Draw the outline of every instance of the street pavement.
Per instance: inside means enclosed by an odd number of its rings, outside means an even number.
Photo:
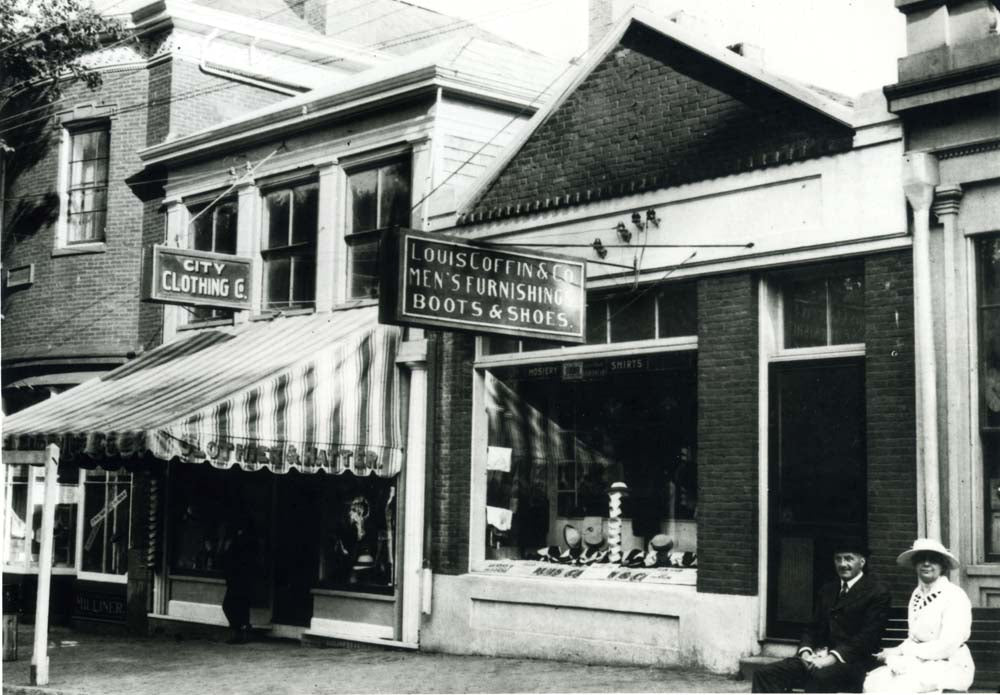
[[[376,646],[318,647],[285,640],[264,640],[236,646],[208,639],[179,639],[167,636],[135,637],[101,635],[55,627],[50,632],[50,684],[43,688],[29,687],[29,671],[33,634],[30,626],[20,626],[18,660],[3,663],[3,695],[49,694],[132,695],[172,695],[390,693],[544,693],[749,692],[749,682],[691,669],[665,669],[637,666],[611,666],[540,660],[449,655],[388,649]]]

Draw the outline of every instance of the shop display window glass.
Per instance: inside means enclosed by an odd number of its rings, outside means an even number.
[[[360,477],[344,475],[329,479],[322,478],[316,482],[324,484],[319,559],[318,584],[320,588],[377,593],[391,593],[394,587],[396,568],[395,558],[399,543],[397,531],[398,478]]]
[[[189,245],[191,249],[226,254],[236,254],[238,209],[236,200],[230,199],[217,202],[209,207],[205,206],[194,207],[190,209],[191,222],[189,232]],[[217,309],[209,307],[191,307],[190,312],[191,321],[204,321],[216,319],[227,319],[232,317],[234,311],[227,309]]]
[[[991,235],[979,240],[977,244],[978,272],[978,311],[980,398],[980,420],[983,461],[985,548],[988,561],[1000,563],[1000,235]]]
[[[861,268],[838,267],[821,272],[806,272],[781,278],[780,284],[783,310],[784,348],[788,349],[864,343],[864,272]]]
[[[109,126],[103,126],[70,132],[69,159],[67,233],[66,240],[68,244],[104,241],[107,210],[109,146]]]
[[[394,227],[406,227],[410,225],[411,191],[411,161],[407,158],[379,165],[375,167],[351,172],[349,176],[350,216],[346,240],[348,251],[348,298],[363,298],[377,296],[378,286],[377,267],[378,231]]]
[[[268,192],[264,197],[265,222],[262,248],[264,287],[264,309],[272,311],[313,307],[315,303],[316,243],[318,224],[318,183],[312,182]]]
[[[486,499],[486,559],[552,559],[552,555],[567,556],[583,564],[609,562],[611,510],[609,491],[613,483],[623,482],[629,487],[620,511],[622,563],[694,567],[696,563],[697,453],[695,354],[684,352],[495,368],[484,371],[488,432]],[[671,552],[659,565],[651,547],[655,537],[668,538]]]
[[[256,536],[261,558],[266,557],[272,499],[271,474],[264,472],[249,473],[237,468],[222,470],[199,464],[179,464],[170,467],[170,538],[169,565],[172,573],[186,575],[223,577],[223,562],[226,542],[238,523],[245,523]]]
[[[132,504],[131,474],[123,471],[116,472],[97,469],[84,472],[84,513],[83,517],[81,571],[115,575],[125,575],[127,571],[127,561],[130,533],[130,523]]]
[[[30,519],[27,515],[28,503],[29,475],[29,467],[24,465],[13,465],[8,467],[7,478],[7,488],[5,492],[6,504],[4,519],[6,544],[5,555],[5,564],[22,565],[26,562],[29,543],[32,538]]]

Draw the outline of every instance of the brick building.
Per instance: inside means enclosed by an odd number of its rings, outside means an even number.
[[[601,40],[555,98],[461,203],[456,225],[442,230],[488,248],[520,244],[575,256],[587,262],[586,344],[569,346],[524,337],[437,335],[434,378],[443,386],[434,419],[430,478],[436,490],[431,518],[433,602],[422,631],[422,646],[449,651],[651,664],[693,664],[733,672],[742,656],[781,652],[811,616],[813,591],[831,572],[829,539],[845,535],[865,537],[872,551],[869,565],[904,602],[914,581],[893,562],[916,533],[913,268],[900,169],[902,130],[879,92],[851,101],[776,77],[735,50],[711,45],[680,16],[665,18],[635,9]],[[627,486],[620,519],[613,519],[607,491],[616,482]]]
[[[131,550],[141,559],[139,572],[129,566],[128,584],[143,580],[144,601],[129,599],[129,612],[153,629],[216,629],[226,626],[227,548],[236,523],[254,529],[257,550],[250,591],[250,623],[278,638],[358,640],[417,647],[424,582],[425,459],[429,394],[425,335],[377,323],[379,233],[394,226],[423,228],[431,218],[454,215],[454,204],[544,101],[558,69],[550,60],[472,31],[452,36],[296,96],[137,148],[138,166],[128,179],[132,192],[155,186],[158,195],[144,212],[143,245],[155,247],[145,273],[150,295],[163,302],[140,305],[138,323],[165,343],[95,380],[16,414],[5,422],[5,457],[30,456],[40,443],[59,442],[61,459],[112,465],[120,461],[149,473],[143,483],[158,492],[133,503]],[[202,275],[231,264],[246,270],[235,282]],[[421,42],[436,32],[412,31]]]
[[[131,15],[130,37],[84,59],[104,80],[96,90],[72,84],[50,108],[16,115],[3,125],[3,137],[17,149],[3,161],[3,407],[7,415],[102,374],[156,347],[162,340],[162,309],[139,301],[144,246],[165,240],[162,181],[155,176],[135,181],[143,166],[140,151],[387,62],[394,53],[324,37],[281,2],[257,3],[258,18],[191,3],[170,1],[143,5]],[[145,616],[149,589],[145,582],[146,485],[142,476],[98,470],[81,475],[67,472],[57,516],[54,612],[63,621],[71,616],[119,622],[125,618],[126,577],[133,582],[134,614]],[[4,465],[5,499],[9,500],[4,516],[4,584],[23,584],[22,604],[31,606],[39,548],[42,470]],[[88,607],[104,606],[103,614]]]

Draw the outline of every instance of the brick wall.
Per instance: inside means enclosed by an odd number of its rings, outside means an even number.
[[[506,207],[521,205],[521,214],[534,209],[578,203],[734,173],[851,149],[851,130],[757,82],[647,28],[633,25],[617,48],[613,49],[556,111],[543,122],[472,209],[477,213],[493,212],[494,217],[512,214]]]
[[[916,535],[916,439],[912,258],[909,250],[869,256],[865,261],[867,446],[868,466],[868,525],[871,566],[893,590],[895,604],[904,605],[915,583],[912,571],[895,566],[895,557],[911,544]]]
[[[163,141],[168,135],[181,136],[285,98],[277,93],[202,73],[196,65],[178,59],[103,73],[103,85],[94,91],[77,84],[66,89],[56,111],[66,111],[85,104],[113,107],[110,142],[108,209],[104,252],[98,253],[52,256],[58,211],[59,129],[57,120],[38,120],[8,168],[3,249],[5,268],[35,263],[34,285],[3,294],[5,372],[20,361],[46,358],[57,364],[72,363],[83,355],[103,355],[110,363],[160,343],[162,310],[139,302],[142,246],[163,241],[163,214],[155,192],[145,189],[140,195],[125,182],[143,169],[138,151]]]
[[[752,275],[744,273],[700,279],[698,283],[698,500],[697,523],[699,567],[697,588],[701,592],[752,595],[757,592],[758,504],[758,313],[756,284]]]
[[[468,570],[471,463],[472,367],[474,356],[474,337],[457,333],[441,333],[434,337],[436,359],[430,386],[436,396],[433,417],[433,438],[430,463],[432,479],[428,494],[432,502],[430,524],[431,546],[431,565],[434,571],[443,574],[459,574]]]

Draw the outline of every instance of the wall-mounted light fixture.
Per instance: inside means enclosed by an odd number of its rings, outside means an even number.
[[[634,211],[631,216],[631,220],[633,224],[641,230],[643,230],[642,219],[640,212]]]
[[[646,212],[646,218],[647,222],[652,224],[657,227],[659,227],[660,220],[657,216],[656,210],[650,207]]]
[[[598,257],[602,259],[606,258],[608,252],[601,241],[600,238],[596,238],[591,245]]]
[[[629,231],[624,222],[620,222],[616,225],[615,229],[617,233],[620,240],[625,243],[629,243],[631,240],[633,234]]]

